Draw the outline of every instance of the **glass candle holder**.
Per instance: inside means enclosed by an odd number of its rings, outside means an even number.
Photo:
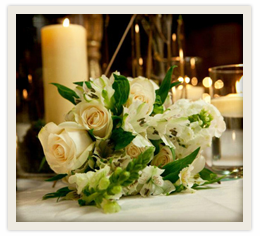
[[[212,169],[218,173],[223,174],[227,174],[234,177],[243,177],[243,64],[237,64],[235,65],[228,65],[209,68],[209,75],[212,83],[209,89],[211,98],[211,102],[221,113],[226,123],[226,130],[220,138],[213,138],[211,157],[212,163]]]

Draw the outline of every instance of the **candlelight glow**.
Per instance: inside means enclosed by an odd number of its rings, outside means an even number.
[[[65,18],[63,22],[63,26],[66,27],[68,27],[70,23],[69,19],[67,18]]]
[[[181,86],[178,86],[178,90],[182,90],[183,89],[183,85],[179,85]]]
[[[220,89],[224,87],[224,82],[221,80],[217,80],[214,84],[215,89]]]
[[[194,76],[191,80],[191,84],[194,86],[196,86],[198,83],[198,79],[195,77]]]
[[[211,101],[211,98],[209,94],[207,93],[203,93],[202,95],[202,99],[208,103],[212,102]]]
[[[31,83],[32,83],[32,75],[29,74],[28,77],[28,82]]]
[[[191,58],[190,60],[191,68],[194,69],[195,67],[195,58]]]
[[[175,43],[176,39],[176,34],[174,32],[172,35],[172,39]]]
[[[236,88],[236,92],[239,93],[243,93],[243,76],[241,76],[241,78],[237,81],[236,82],[235,86]]]
[[[183,60],[183,50],[181,49],[179,49],[179,54],[180,60]]]
[[[185,77],[185,82],[188,83],[190,82],[190,78],[186,76]]]
[[[23,98],[26,100],[28,97],[28,93],[26,89],[23,89]]]
[[[183,77],[179,77],[178,80],[178,81],[182,83],[184,81]]]
[[[143,59],[141,58],[139,58],[139,65],[141,65],[142,67],[143,63]]]
[[[204,87],[208,88],[211,87],[212,83],[212,81],[210,77],[205,77],[202,82]]]
[[[138,33],[139,33],[139,25],[137,23],[135,26],[135,32]]]

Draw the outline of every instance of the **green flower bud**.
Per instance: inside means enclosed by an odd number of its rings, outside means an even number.
[[[126,171],[125,171],[122,173],[121,174],[119,178],[119,182],[121,183],[128,179],[130,176],[130,172]]]
[[[111,191],[113,194],[117,194],[121,193],[122,189],[122,187],[120,186],[114,186]]]
[[[110,182],[108,178],[107,177],[103,177],[99,182],[98,188],[101,190],[107,189],[108,185],[109,187]]]
[[[115,171],[114,170],[114,175],[117,176],[122,172],[122,168],[121,167],[117,167]]]
[[[120,211],[120,207],[116,201],[109,201],[105,200],[107,201],[101,205],[103,205],[103,209],[105,213],[115,213],[119,211]]]

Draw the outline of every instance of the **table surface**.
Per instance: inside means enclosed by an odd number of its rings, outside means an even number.
[[[121,211],[115,214],[104,214],[102,210],[93,206],[88,206],[80,207],[76,201],[60,201],[58,202],[54,199],[42,200],[42,196],[49,192],[53,192],[64,186],[60,181],[53,189],[51,183],[42,180],[30,179],[17,179],[17,185],[16,208],[16,221],[19,222],[243,222],[243,179],[236,180],[224,181],[219,184],[210,185],[210,189],[199,190],[194,193],[180,193],[167,196],[156,196],[145,198],[138,196],[123,197],[118,202],[121,207]]]

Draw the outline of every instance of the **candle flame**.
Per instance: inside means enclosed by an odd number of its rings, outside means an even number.
[[[32,75],[29,74],[28,77],[28,82],[31,83],[32,83]]]
[[[65,18],[63,22],[63,26],[66,27],[68,27],[70,23],[69,19],[67,18]]]
[[[237,94],[238,93],[243,93],[243,76],[241,76],[241,78],[237,81],[236,81],[235,85]]]
[[[172,35],[172,39],[175,43],[176,39],[176,34],[174,32]]]
[[[141,58],[139,58],[139,65],[142,66],[143,64],[143,59]]]
[[[220,89],[224,87],[224,82],[221,80],[217,80],[214,84],[215,89]]]
[[[28,97],[28,93],[26,89],[23,89],[23,98],[26,100]]]
[[[138,33],[139,33],[139,25],[137,23],[135,26],[135,32]]]
[[[194,86],[196,86],[198,83],[198,79],[195,77],[194,76],[191,80],[191,84]]]
[[[194,69],[195,67],[195,58],[191,58],[190,60],[191,68]]]
[[[190,78],[187,76],[185,76],[185,82],[188,83],[190,82]]]
[[[178,81],[182,83],[184,81],[183,77],[179,77],[178,80]]]
[[[180,60],[183,60],[183,50],[181,49],[179,49],[179,54]]]
[[[210,77],[205,77],[202,82],[203,86],[207,88],[211,87],[212,83],[212,81]]]

